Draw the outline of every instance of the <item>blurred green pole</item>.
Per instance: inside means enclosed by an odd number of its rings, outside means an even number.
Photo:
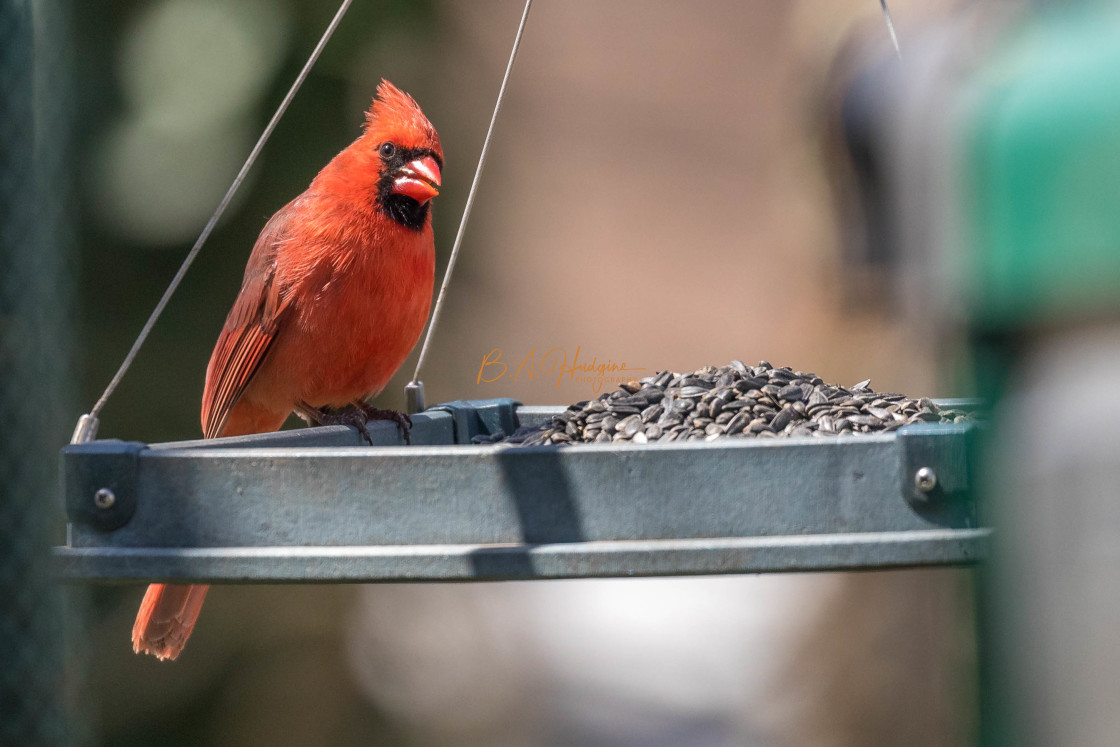
[[[68,8],[64,0],[0,0],[0,745],[68,745],[83,742],[71,716],[76,690],[76,665],[64,650],[64,631],[74,618],[66,613],[64,590],[51,582],[46,569],[46,553],[61,525],[57,484],[57,452],[67,439],[73,412],[73,233],[70,182],[74,173],[70,141],[73,103],[69,86]]]
[[[1114,0],[1037,4],[1001,35],[967,93],[961,134],[964,295],[982,390],[995,405],[985,456],[985,502],[996,535],[982,588],[982,743],[987,747],[1112,746],[1120,743],[1120,499],[1120,234],[1120,6]]]

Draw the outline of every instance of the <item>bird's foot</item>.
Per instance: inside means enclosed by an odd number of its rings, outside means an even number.
[[[407,414],[397,411],[376,408],[363,401],[356,401],[352,404],[364,414],[368,421],[383,420],[389,420],[395,422],[399,428],[406,444],[411,444],[410,433],[412,425],[411,419]]]
[[[367,426],[368,419],[361,410],[349,408],[338,410],[326,407],[318,408],[305,407],[297,410],[297,414],[311,425],[318,426],[344,425],[355,427],[369,445],[374,445]]]
[[[312,425],[318,426],[333,425],[345,425],[355,427],[369,445],[374,445],[368,429],[368,422],[379,420],[390,420],[396,423],[400,429],[405,443],[410,444],[411,419],[406,414],[391,410],[385,410],[373,407],[364,402],[356,401],[347,407],[338,409],[327,407],[315,408],[302,403],[296,410],[296,414]]]

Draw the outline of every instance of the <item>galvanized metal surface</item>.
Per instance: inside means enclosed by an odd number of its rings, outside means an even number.
[[[515,428],[515,403],[509,400],[446,404],[414,417],[413,446],[360,446],[355,430],[342,427],[153,446],[106,441],[64,449],[65,498],[72,523],[69,546],[55,549],[59,573],[73,579],[137,580],[164,579],[234,582],[516,579],[822,570],[970,563],[984,556],[988,531],[977,527],[967,460],[970,425],[926,424],[890,433],[819,439],[743,439],[644,445],[585,445],[567,448],[462,445],[475,434]],[[924,467],[938,474],[938,489],[915,497],[914,471]],[[395,424],[379,423],[372,430],[376,444],[401,444]],[[106,487],[118,498],[110,509],[97,509],[95,494]],[[561,408],[520,408],[525,420],[539,419]]]
[[[663,576],[860,569],[966,564],[984,557],[990,530],[972,529],[710,539],[583,542],[534,545],[430,545],[316,547],[191,548],[70,548],[61,559],[68,578],[133,582],[153,580],[204,580],[237,583],[315,582],[450,581]]]

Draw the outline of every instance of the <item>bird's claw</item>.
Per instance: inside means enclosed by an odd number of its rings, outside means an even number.
[[[395,422],[399,428],[406,445],[411,445],[410,431],[413,424],[409,415],[399,411],[376,408],[362,401],[358,401],[353,404],[364,414],[368,421],[379,420],[389,420]]]
[[[296,412],[311,424],[319,426],[332,425],[343,425],[355,427],[367,443],[372,446],[373,441],[368,429],[368,422],[379,420],[390,420],[396,423],[400,429],[405,443],[411,445],[410,430],[413,422],[407,414],[392,410],[386,410],[373,407],[364,402],[356,401],[346,409],[336,410],[327,407],[315,408],[302,404]]]
[[[350,424],[357,428],[357,429],[368,445],[373,446],[373,441],[367,426],[368,420],[360,413],[356,413],[360,417],[355,417]]]

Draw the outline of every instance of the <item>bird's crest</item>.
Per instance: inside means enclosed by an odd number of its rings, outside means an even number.
[[[366,114],[366,132],[405,129],[415,136],[428,141],[438,146],[439,141],[437,133],[416,102],[409,94],[403,92],[387,80],[382,79],[370,108]]]

